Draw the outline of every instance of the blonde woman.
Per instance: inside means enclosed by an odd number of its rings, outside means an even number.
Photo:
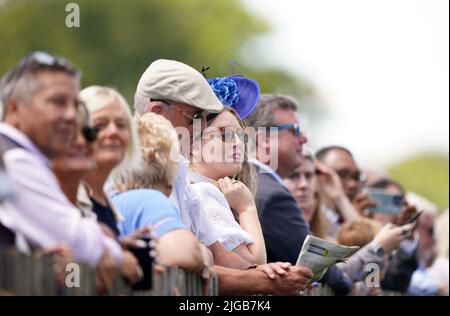
[[[107,180],[112,173],[121,171],[119,170],[128,165],[132,162],[136,155],[137,149],[137,134],[133,125],[131,113],[128,105],[124,98],[116,91],[112,88],[100,86],[91,86],[82,90],[79,95],[80,99],[85,103],[90,113],[93,126],[97,133],[97,139],[94,156],[95,168],[84,177],[84,186],[80,188],[78,196],[78,204],[88,213],[90,209],[95,213],[99,222],[107,226],[115,236],[119,235],[117,224],[123,218],[115,208],[104,191],[104,187]]]

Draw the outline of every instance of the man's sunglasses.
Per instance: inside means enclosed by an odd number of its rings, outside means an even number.
[[[284,130],[288,130],[298,137],[302,134],[300,126],[297,124],[280,124],[282,125],[278,125],[271,127],[265,127],[269,130],[274,127],[278,129],[279,131]]]
[[[187,118],[190,119],[190,123],[193,124],[194,120],[204,120],[206,117],[208,113],[207,111],[202,111],[198,112],[193,115],[188,114],[177,107],[171,102],[167,100],[157,99],[150,99],[151,102],[156,101],[161,102],[173,108],[173,109],[181,114]]]

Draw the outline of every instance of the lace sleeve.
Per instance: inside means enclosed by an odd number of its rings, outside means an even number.
[[[237,223],[225,198],[218,188],[211,184],[203,182],[193,184],[194,190],[203,203],[205,211],[206,212],[211,223],[214,227],[218,235],[220,243],[227,249],[231,251],[241,244],[249,244],[253,242],[252,237]]]

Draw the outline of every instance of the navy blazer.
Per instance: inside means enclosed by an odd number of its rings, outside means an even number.
[[[304,219],[298,206],[296,201],[288,190],[277,182],[277,180],[267,173],[257,173],[257,179],[256,204],[263,233],[266,245],[268,262],[285,261],[295,264],[305,239],[310,232],[309,225]]]

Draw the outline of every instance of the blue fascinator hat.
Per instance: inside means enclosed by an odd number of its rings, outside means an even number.
[[[212,78],[207,80],[208,82],[223,105],[234,109],[241,119],[244,119],[253,112],[258,103],[260,95],[260,89],[257,82],[242,75],[232,75],[232,76]]]

